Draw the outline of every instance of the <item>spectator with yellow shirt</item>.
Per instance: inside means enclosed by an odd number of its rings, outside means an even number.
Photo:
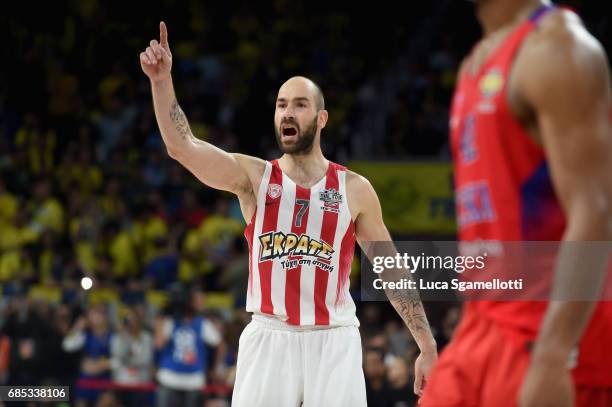
[[[222,262],[229,252],[234,238],[238,236],[242,235],[244,227],[243,223],[230,216],[230,203],[224,196],[217,200],[214,213],[204,219],[199,228],[199,231],[206,250],[213,262],[218,263]]]
[[[179,261],[179,269],[178,276],[180,281],[184,283],[190,283],[197,279],[199,279],[209,272],[213,271],[214,266],[206,254],[203,241],[199,229],[191,229],[186,232],[181,244],[181,255]]]
[[[0,229],[3,223],[7,223],[11,222],[15,215],[17,211],[19,204],[17,197],[8,190],[4,181],[4,175],[0,175]]]
[[[16,278],[20,271],[27,271],[24,255],[28,253],[27,251],[22,251],[23,246],[35,243],[38,238],[38,234],[28,227],[26,214],[23,209],[19,209],[11,222],[0,225],[0,282],[7,282]],[[20,273],[25,276],[28,273]]]
[[[103,184],[103,174],[100,168],[93,161],[92,153],[89,148],[81,148],[78,153],[78,159],[73,168],[73,179],[77,181],[82,192],[86,195],[92,194],[99,191]]]
[[[82,193],[87,196],[99,191],[103,184],[104,180],[102,170],[94,163],[90,149],[86,147],[80,147],[73,143],[69,143],[60,165],[55,172],[55,176],[58,184],[62,192],[69,193],[72,189],[77,188]]]
[[[100,216],[100,209],[95,199],[91,198],[86,199],[77,187],[70,192],[69,207],[68,211],[69,217],[69,235],[73,249],[81,266],[85,273],[91,273],[96,266],[97,257],[102,249],[98,248],[101,237],[104,218]]]
[[[49,174],[54,166],[54,158],[56,143],[56,135],[54,129],[44,129],[39,117],[33,113],[29,112],[24,117],[23,125],[17,132],[15,136],[15,148],[24,154],[27,164],[27,168],[31,174]]]
[[[24,244],[28,242],[32,242],[37,239],[37,235],[29,229],[27,227],[27,216],[24,209],[19,208],[15,214],[10,220],[0,223],[0,253],[4,253],[18,249]]]
[[[59,246],[58,237],[52,230],[46,230],[42,235],[40,241],[39,249],[36,261],[37,271],[39,282],[45,285],[51,285],[61,281],[63,254]]]
[[[56,183],[58,187],[58,192],[65,194],[71,193],[77,186],[74,181],[74,175],[75,173],[74,168],[77,157],[77,153],[78,145],[74,142],[72,142],[67,144],[64,149],[61,156],[60,161],[54,168],[54,174]]]
[[[122,209],[120,206],[125,206],[125,203],[117,197],[122,196],[122,191],[120,181],[116,178],[110,178],[104,183],[103,192],[98,197],[98,202],[101,214],[106,218],[110,218],[117,217]]]
[[[122,228],[117,220],[113,219],[108,221],[104,226],[103,231],[103,253],[107,254],[112,260],[112,273],[115,280],[119,281],[123,281],[128,278],[137,275],[139,271],[139,260],[137,259],[135,250],[131,235],[128,231]]]
[[[38,245],[34,243],[27,243],[22,245],[19,249],[11,252],[12,255],[3,256],[3,260],[1,265],[3,277],[12,284],[17,283],[27,287],[38,281],[39,277],[37,272],[38,268],[37,259],[37,253]]]
[[[156,240],[165,238],[169,236],[169,229],[163,208],[163,202],[160,202],[160,198],[158,194],[150,194],[148,200],[141,208],[142,214],[134,225],[133,231],[136,235],[136,239],[142,251],[142,258],[145,263],[149,261],[159,253],[159,247],[155,245]]]
[[[57,233],[62,233],[64,230],[64,209],[59,200],[54,197],[50,180],[45,177],[40,177],[32,183],[32,197],[27,206],[28,214],[31,220],[29,224],[30,229],[39,235],[46,229],[50,229]]]

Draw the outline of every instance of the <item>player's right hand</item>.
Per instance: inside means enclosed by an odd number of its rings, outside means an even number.
[[[422,396],[427,379],[433,368],[433,367],[437,360],[437,352],[421,352],[417,358],[415,362],[415,373],[414,392],[418,397]]]
[[[149,45],[144,52],[140,52],[140,61],[142,70],[149,78],[153,82],[158,82],[170,78],[171,74],[172,59],[172,55],[169,47],[167,29],[165,23],[162,21],[159,26],[160,30],[160,41],[155,40],[151,40]]]

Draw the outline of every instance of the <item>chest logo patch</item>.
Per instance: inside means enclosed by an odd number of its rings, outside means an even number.
[[[278,184],[269,184],[267,193],[268,195],[271,199],[275,199],[281,196],[282,192],[282,186]]]
[[[494,96],[502,89],[504,82],[503,76],[501,72],[498,68],[491,68],[480,80],[478,85],[482,96],[486,98],[490,98]]]
[[[342,194],[334,188],[322,190],[319,194],[319,199],[324,203],[323,210],[338,211],[339,207],[343,200]]]

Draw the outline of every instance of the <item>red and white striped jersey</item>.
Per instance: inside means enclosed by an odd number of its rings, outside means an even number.
[[[354,254],[355,230],[349,209],[346,190],[346,168],[330,162],[326,175],[316,184],[310,188],[305,188],[292,181],[281,169],[278,161],[267,162],[257,197],[257,209],[245,231],[250,253],[249,277],[246,308],[250,312],[274,317],[293,325],[305,326],[320,325],[358,325],[354,303],[349,293],[349,275]]]

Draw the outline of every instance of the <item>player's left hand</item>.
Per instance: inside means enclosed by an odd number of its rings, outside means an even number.
[[[421,352],[417,358],[415,362],[415,374],[414,389],[414,393],[420,397],[422,396],[426,381],[437,359],[437,352],[433,351],[434,352]]]
[[[546,364],[536,363],[532,363],[526,375],[519,393],[519,407],[570,407],[574,405],[574,390],[570,374],[566,366],[562,364],[556,367]]]

